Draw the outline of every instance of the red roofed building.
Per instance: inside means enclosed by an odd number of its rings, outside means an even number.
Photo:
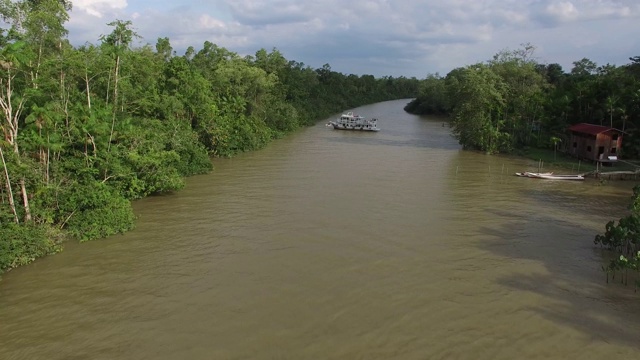
[[[567,150],[570,155],[580,158],[594,161],[607,162],[616,160],[622,144],[622,138],[623,132],[617,129],[609,127],[585,123],[581,123],[569,127],[570,139]]]

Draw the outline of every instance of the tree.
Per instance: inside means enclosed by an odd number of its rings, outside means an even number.
[[[3,144],[0,141],[0,158],[2,162],[5,178],[5,187],[6,185],[7,196],[11,211],[13,215],[15,223],[20,223],[16,207],[11,184],[11,181],[7,165],[2,148]]]
[[[503,113],[505,104],[503,94],[505,90],[505,85],[500,77],[496,74],[486,64],[477,64],[457,69],[449,73],[447,77],[447,92],[452,105],[453,117],[453,133],[463,147],[493,153],[504,150],[507,145],[505,136],[501,129],[504,125],[504,121],[501,115]]]
[[[163,37],[165,38],[158,38],[156,45],[156,50],[157,52],[162,58],[165,62],[170,60],[173,54],[173,49],[170,44],[169,38],[167,37]]]
[[[419,93],[418,97],[409,103],[405,108],[406,111],[419,114],[447,114],[449,111],[449,102],[446,96],[445,79],[436,73],[428,75],[426,79],[421,81],[419,87]]]
[[[25,50],[26,46],[25,42],[17,41],[5,45],[0,54],[0,65],[2,69],[0,72],[0,108],[2,111],[4,121],[1,126],[5,140],[12,149],[16,160],[19,164],[21,155],[19,145],[20,119],[26,101],[28,96],[28,90],[23,88],[16,89],[16,76],[19,72],[22,65],[29,59],[29,55]],[[25,214],[25,221],[31,221],[31,213],[29,205],[29,199],[24,176],[19,176],[19,182],[23,203],[23,207]],[[3,154],[3,162],[5,169],[8,191],[10,185],[8,172]],[[12,208],[15,214],[15,205]],[[13,202],[12,198],[9,202]],[[12,197],[12,192],[9,191]]]
[[[572,75],[580,76],[584,77],[595,74],[597,67],[596,63],[586,58],[581,59],[581,60],[573,62],[573,67],[571,71]]]
[[[557,145],[562,142],[562,139],[554,136],[550,139],[554,147],[554,161],[556,161],[556,159]]]
[[[493,60],[489,62],[491,68],[502,80],[505,85],[503,96],[505,103],[505,107],[502,113],[504,124],[504,131],[509,133],[512,147],[518,144],[529,145],[530,133],[542,116],[544,93],[548,85],[545,78],[537,69],[537,64],[533,59],[535,47],[529,44],[525,44],[522,49],[512,50],[504,50],[495,55]]]
[[[121,60],[124,53],[129,47],[134,37],[140,37],[132,29],[132,22],[128,21],[117,20],[107,24],[115,29],[107,36],[102,35],[100,38],[103,44],[113,56],[115,62],[113,70],[113,97],[112,101],[113,107],[113,111],[111,128],[108,146],[108,152],[110,149],[115,125],[118,97],[118,88],[120,77]],[[106,102],[108,103],[109,94],[107,92],[107,98]]]

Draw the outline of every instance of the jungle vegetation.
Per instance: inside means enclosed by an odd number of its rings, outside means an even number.
[[[454,135],[464,148],[493,153],[515,153],[529,147],[555,149],[567,139],[567,127],[579,123],[589,123],[617,128],[625,132],[621,155],[627,159],[640,157],[640,56],[631,57],[627,65],[617,66],[608,64],[600,66],[586,58],[575,61],[570,72],[566,73],[559,64],[541,64],[536,61],[534,55],[535,47],[525,43],[519,50],[502,50],[488,61],[454,69],[445,76],[431,75],[421,81],[418,97],[406,106],[405,111],[421,114],[441,114],[450,116]],[[594,242],[611,251],[605,256],[613,259],[601,269],[614,279],[618,273],[619,280],[627,284],[631,275],[636,279],[636,285],[640,287],[640,186],[635,186],[628,216],[606,224],[604,233],[596,235]]]
[[[438,74],[432,74],[420,82],[419,96],[405,107],[406,111],[418,114],[441,114],[450,116],[453,133],[463,147],[490,153],[513,153],[528,147],[555,149],[566,143],[568,126],[579,123],[588,123],[614,127],[625,132],[621,157],[636,158],[640,155],[640,56],[631,57],[629,64],[618,66],[608,64],[600,66],[586,58],[575,61],[572,68],[567,74],[559,63],[545,64],[537,62],[534,55],[535,47],[524,43],[520,49],[499,51],[491,60],[454,69],[443,77]]]
[[[243,56],[207,41],[198,49],[190,46],[183,55],[177,55],[167,38],[159,38],[155,45],[133,46],[139,38],[131,21],[115,20],[108,24],[112,32],[102,36],[97,44],[70,45],[65,27],[72,5],[67,0],[0,0],[0,84],[0,272],[32,261],[37,257],[61,251],[61,241],[70,237],[85,241],[127,231],[135,225],[130,201],[154,194],[181,190],[186,176],[211,171],[211,156],[225,157],[263,147],[270,141],[339,111],[368,103],[417,96],[418,79],[347,75],[333,71],[328,63],[318,69],[287,59],[276,49],[260,49],[252,56]]]

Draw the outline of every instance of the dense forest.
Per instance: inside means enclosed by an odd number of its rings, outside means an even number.
[[[617,128],[625,132],[621,156],[628,158],[638,158],[640,154],[640,56],[630,57],[630,63],[622,66],[606,65],[600,66],[586,58],[574,62],[571,71],[566,74],[559,64],[541,64],[535,61],[533,46],[526,44],[520,49],[512,51],[505,50],[498,53],[489,61],[454,69],[445,76],[431,75],[421,82],[419,96],[405,107],[406,111],[421,114],[443,114],[451,117],[453,133],[464,148],[478,150],[490,153],[513,153],[529,147],[550,148],[560,147],[568,139],[566,129],[571,125],[579,123],[590,123]],[[594,243],[611,251],[608,255],[613,258],[602,269],[615,280],[616,273],[621,282],[628,283],[629,275],[635,276],[636,286],[640,287],[640,186],[635,186],[628,216],[606,224],[604,233],[595,236]]]
[[[421,81],[419,96],[404,109],[416,114],[445,114],[451,116],[453,132],[463,147],[493,153],[510,153],[528,147],[562,147],[567,137],[566,129],[571,125],[579,123],[589,123],[617,128],[625,132],[621,156],[634,159],[640,155],[640,56],[630,58],[630,63],[622,66],[606,65],[599,66],[591,60],[584,58],[573,63],[573,67],[568,74],[559,64],[540,64],[534,58],[535,47],[526,43],[519,50],[502,50],[488,61],[454,69],[445,76],[431,75]]]
[[[154,46],[132,46],[139,37],[130,21],[116,20],[110,23],[111,33],[101,37],[98,43],[74,47],[69,43],[64,25],[69,18],[72,2],[63,0],[2,0],[0,10],[4,26],[0,30],[0,126],[3,135],[0,140],[0,272],[32,261],[37,257],[60,251],[63,239],[90,240],[129,230],[135,225],[130,201],[150,195],[174,191],[184,187],[184,177],[212,170],[211,156],[227,157],[242,152],[257,149],[274,139],[339,111],[368,103],[417,96],[418,79],[347,75],[332,71],[328,63],[318,70],[284,58],[278,50],[259,50],[252,56],[242,56],[206,41],[200,50],[190,47],[180,56],[172,49],[169,38],[159,38]]]

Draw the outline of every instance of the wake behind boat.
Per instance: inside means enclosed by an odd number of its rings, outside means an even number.
[[[372,131],[376,132],[380,130],[377,126],[377,119],[373,118],[371,119],[367,119],[359,115],[357,115],[352,112],[348,112],[341,115],[338,119],[334,121],[330,121],[326,126],[331,126],[335,129],[340,130],[351,130],[368,131]]]
[[[546,173],[524,172],[515,173],[517,176],[534,178],[552,180],[583,180],[585,179],[584,175],[578,175],[580,174],[573,175],[569,175],[555,174],[551,172]]]

